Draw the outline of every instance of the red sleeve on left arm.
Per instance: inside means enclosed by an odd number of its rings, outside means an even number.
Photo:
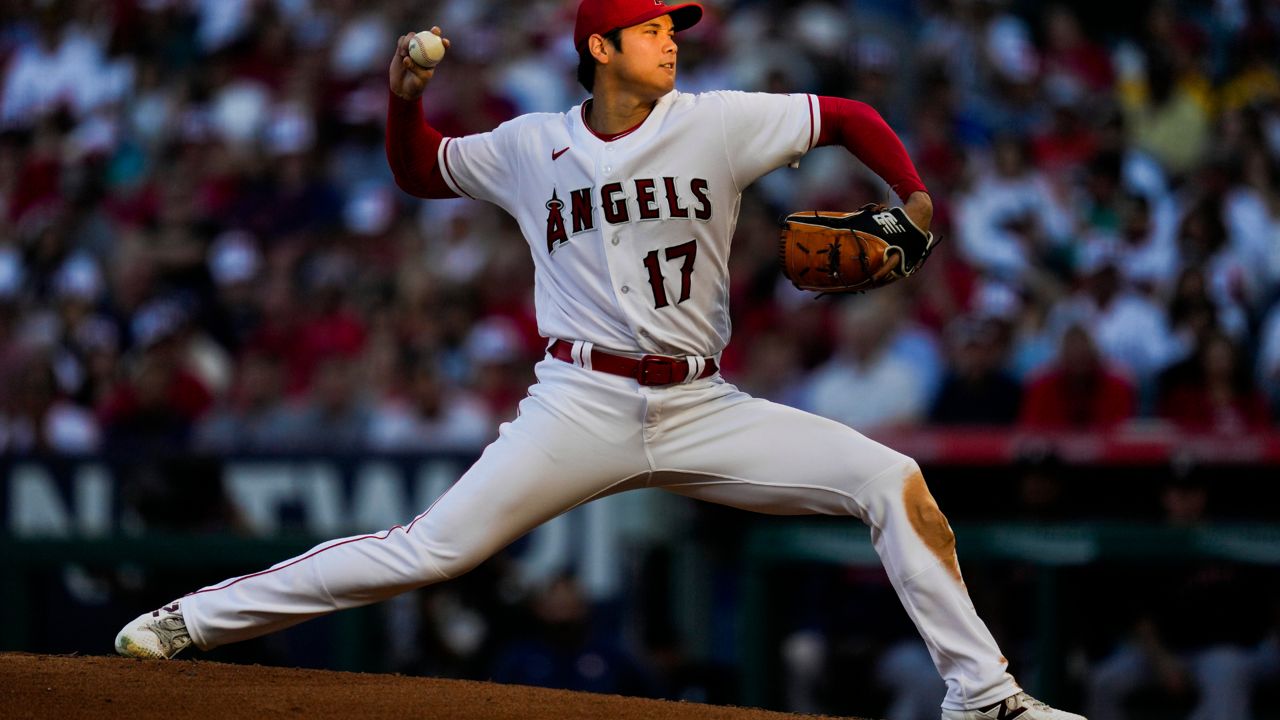
[[[818,96],[821,118],[821,130],[817,146],[842,145],[890,185],[897,195],[904,201],[915,191],[927,191],[920,178],[900,139],[877,112],[867,104],[842,98]]]

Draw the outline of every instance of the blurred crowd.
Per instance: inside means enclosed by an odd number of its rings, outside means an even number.
[[[535,328],[530,253],[512,220],[477,201],[419,201],[396,189],[385,158],[386,72],[398,34],[440,24],[453,45],[424,99],[429,120],[447,136],[485,131],[522,112],[566,110],[586,96],[574,79],[573,0],[10,0],[0,4],[0,453],[408,451],[480,447],[514,411],[546,346]],[[682,91],[728,89],[829,94],[870,102],[899,131],[934,199],[939,248],[916,279],[865,295],[817,300],[792,288],[776,269],[776,218],[797,208],[846,209],[891,198],[883,184],[840,150],[821,150],[763,179],[744,196],[731,264],[734,337],[721,362],[726,378],[750,392],[862,428],[975,425],[1097,432],[1135,423],[1226,436],[1275,428],[1280,401],[1280,4],[1265,0],[1156,0],[1112,6],[1020,0],[705,0],[707,18],[678,39]],[[716,668],[691,668],[660,629],[647,641],[663,679],[646,676],[591,633],[579,589],[568,579],[551,584],[529,609],[536,631],[502,649],[465,613],[497,596],[489,585],[425,595],[420,648],[404,647],[403,667],[591,689],[732,701]],[[1275,619],[1266,643],[1251,629],[1246,650],[1175,673],[1181,647],[1148,649],[1162,683],[1188,685],[1247,661],[1280,668]],[[1109,717],[1146,672],[1123,645],[1086,676],[1094,717]],[[874,674],[905,703],[937,675],[917,644],[882,653]],[[814,679],[832,659],[802,632],[787,638],[788,705],[812,710]],[[937,715],[934,700],[893,711],[894,718]],[[1162,621],[1134,611],[1140,629]]]
[[[429,119],[448,136],[483,131],[521,112],[565,110],[586,96],[574,79],[573,0],[411,2],[406,0],[16,0],[0,13],[0,451],[202,450],[406,450],[483,444],[513,412],[545,347],[534,321],[529,253],[512,221],[479,202],[416,200],[395,188],[385,158],[386,68],[399,33],[439,23],[454,45],[425,99]],[[775,268],[776,217],[793,208],[851,208],[890,197],[882,183],[840,150],[822,150],[763,179],[744,197],[731,265],[735,337],[723,358],[725,377],[754,393],[858,426],[978,424],[1095,431],[1134,421],[1200,432],[1235,433],[1273,428],[1280,401],[1280,41],[1280,7],[1266,1],[1145,2],[1118,11],[1005,0],[767,2],[708,0],[708,19],[680,37],[680,88],[820,93],[866,100],[901,134],[935,200],[935,229],[945,240],[918,279],[870,295],[816,301],[790,287]]]

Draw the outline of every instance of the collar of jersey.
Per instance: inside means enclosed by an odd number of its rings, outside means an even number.
[[[582,126],[589,134],[603,142],[612,142],[632,134],[643,126],[678,92],[674,90],[660,98],[652,111],[642,120],[632,127],[615,134],[602,134],[593,129],[588,123],[587,112],[592,99],[588,99],[579,106],[579,115]]]

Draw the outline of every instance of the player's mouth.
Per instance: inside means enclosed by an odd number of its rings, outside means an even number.
[[[664,63],[658,66],[673,73],[675,72],[675,62],[670,62],[668,63]]]

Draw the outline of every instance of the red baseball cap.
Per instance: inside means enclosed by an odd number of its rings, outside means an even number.
[[[574,35],[574,46],[581,49],[592,34],[605,34],[615,29],[633,26],[663,15],[670,14],[676,31],[684,30],[696,24],[703,16],[703,7],[697,3],[687,3],[668,6],[664,0],[582,0],[577,11]]]

